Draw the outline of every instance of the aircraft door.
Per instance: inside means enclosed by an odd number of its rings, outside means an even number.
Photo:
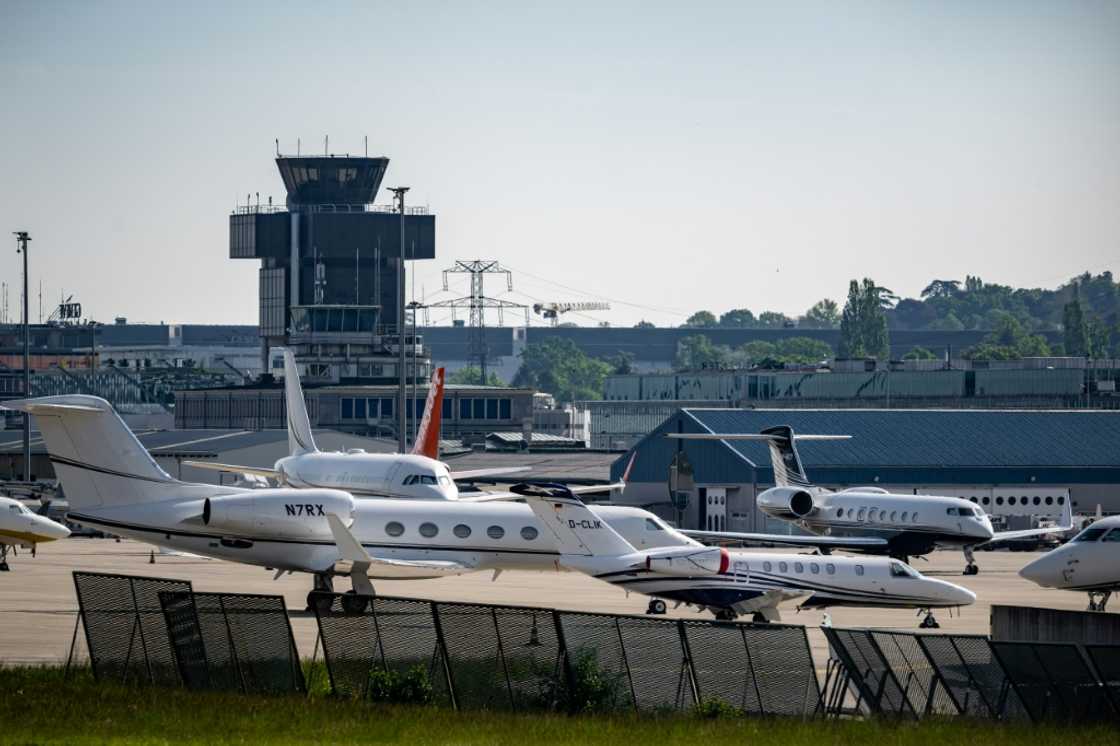
[[[741,584],[749,584],[749,564],[747,560],[743,559],[734,559],[732,563],[732,570],[735,582]]]

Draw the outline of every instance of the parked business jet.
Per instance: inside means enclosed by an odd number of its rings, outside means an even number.
[[[46,516],[47,503],[39,513],[34,512],[17,500],[7,497],[0,497],[0,571],[8,571],[7,553],[17,547],[29,548],[34,552],[37,544],[65,538],[70,535],[69,529]]]
[[[554,536],[560,552],[559,564],[621,587],[655,597],[695,605],[713,612],[718,619],[731,620],[740,614],[753,613],[756,621],[779,620],[778,603],[801,596],[804,607],[857,606],[916,608],[926,611],[922,627],[938,627],[930,609],[968,605],[976,601],[973,592],[945,581],[927,578],[899,560],[880,558],[821,557],[814,555],[756,553],[708,547],[684,546],[637,549],[561,485],[513,488],[522,495],[539,520]],[[651,611],[665,611],[663,601],[658,607],[651,603]]]
[[[357,497],[381,497],[454,500],[460,498],[456,481],[528,471],[528,468],[499,468],[452,472],[447,465],[438,460],[444,386],[444,368],[434,370],[425,408],[411,452],[407,454],[368,453],[360,449],[343,452],[322,452],[315,443],[293,354],[286,348],[283,352],[285,368],[285,392],[290,455],[275,462],[273,469],[199,461],[183,461],[187,465],[198,468],[272,479],[282,486],[301,488],[322,488],[346,490]]]
[[[1075,536],[1070,542],[1043,555],[1020,570],[1020,576],[1040,586],[1071,591],[1087,592],[1089,599],[1089,611],[1104,611],[1112,592],[1120,590],[1120,515],[1098,520]]]
[[[34,414],[69,505],[68,518],[76,523],[174,550],[275,569],[277,579],[284,571],[313,573],[316,590],[331,590],[335,575],[349,575],[357,593],[351,603],[360,609],[366,600],[357,595],[372,593],[371,578],[432,578],[478,571],[512,569],[557,570],[558,549],[527,505],[501,501],[517,494],[490,494],[487,501],[357,499],[348,491],[320,488],[251,488],[182,482],[164,473],[106,400],[87,395],[68,395],[4,402],[3,407]],[[678,546],[701,547],[642,509],[604,505],[593,512],[639,547]],[[355,544],[366,553],[356,562],[353,553],[344,558],[339,547]],[[309,605],[323,598],[309,593]],[[343,533],[332,527],[332,515]]]
[[[867,553],[886,554],[906,562],[912,556],[927,554],[937,548],[962,549],[966,560],[965,576],[979,573],[973,550],[981,545],[1060,532],[1072,526],[1071,506],[1066,500],[1064,525],[1058,527],[995,532],[989,518],[980,507],[963,498],[890,493],[878,487],[854,487],[837,492],[810,484],[795,446],[797,440],[836,440],[851,437],[844,435],[796,435],[790,426],[779,426],[750,434],[670,433],[667,437],[688,440],[764,440],[769,446],[776,486],[758,495],[757,506],[767,515],[790,522],[810,532],[812,536],[791,536],[731,532],[685,531],[686,535],[707,540],[737,540],[817,547],[824,551],[843,549]]]

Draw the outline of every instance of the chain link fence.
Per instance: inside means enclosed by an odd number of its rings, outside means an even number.
[[[551,609],[421,601],[379,597],[364,605],[349,594],[334,594],[329,605],[316,611],[330,684],[334,693],[358,698],[393,699],[392,684],[410,672],[422,674],[431,700],[445,702],[461,709],[534,709],[593,712],[690,710],[700,704],[718,703],[754,714],[812,715],[819,707],[820,692],[804,627],[777,625],[755,625],[555,611]]]
[[[828,714],[851,712],[919,719],[930,716],[961,715],[1001,720],[1060,721],[1111,720],[1120,716],[1116,696],[1120,689],[1120,646],[1083,646],[1073,643],[999,642],[981,636],[908,633],[872,630],[823,628],[835,663],[829,667],[825,709]]]

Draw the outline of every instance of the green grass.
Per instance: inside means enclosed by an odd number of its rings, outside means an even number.
[[[59,668],[0,668],[0,744],[68,743],[73,744],[125,743],[130,744],[340,743],[431,744],[510,744],[516,746],[548,744],[638,744],[695,746],[699,743],[754,743],[769,746],[845,746],[856,743],[890,746],[979,743],[989,746],[1062,746],[1082,742],[1116,742],[1115,728],[1011,726],[960,720],[904,724],[868,721],[801,721],[754,718],[706,719],[695,716],[579,716],[458,712],[431,707],[382,705],[338,700],[324,696],[271,698],[97,684],[85,670],[65,681]]]

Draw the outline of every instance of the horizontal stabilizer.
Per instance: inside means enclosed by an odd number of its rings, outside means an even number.
[[[226,473],[241,474],[259,476],[269,478],[279,478],[280,474],[277,470],[260,467],[252,467],[214,462],[190,460],[184,460],[182,465],[201,469]]]
[[[691,538],[710,543],[722,542],[752,544],[773,544],[793,546],[808,546],[826,549],[845,549],[871,551],[887,548],[888,543],[886,539],[878,537],[850,537],[803,535],[704,531],[698,530],[680,530],[681,533]]]
[[[783,440],[782,436],[769,433],[667,433],[666,438],[685,440],[733,440],[756,441],[768,441]],[[846,440],[851,439],[852,435],[840,434],[794,434],[793,441],[823,441]]]
[[[475,502],[512,501],[523,500],[525,496],[514,492],[491,492],[474,496],[457,498],[459,502]],[[613,490],[622,490],[627,485],[622,481],[597,485],[589,485],[571,486],[567,488],[572,495],[603,493]]]
[[[6,409],[25,412],[31,414],[54,414],[87,413],[96,414],[105,411],[96,407],[84,405],[54,403],[46,401],[33,399],[7,401],[0,405],[0,409]]]
[[[1073,526],[1071,501],[1067,499],[1063,513],[1062,525],[1045,528],[1026,529],[998,532],[994,534],[993,538],[984,544],[990,544],[1013,540],[1045,536],[1051,534],[1063,533],[1072,530]]]

